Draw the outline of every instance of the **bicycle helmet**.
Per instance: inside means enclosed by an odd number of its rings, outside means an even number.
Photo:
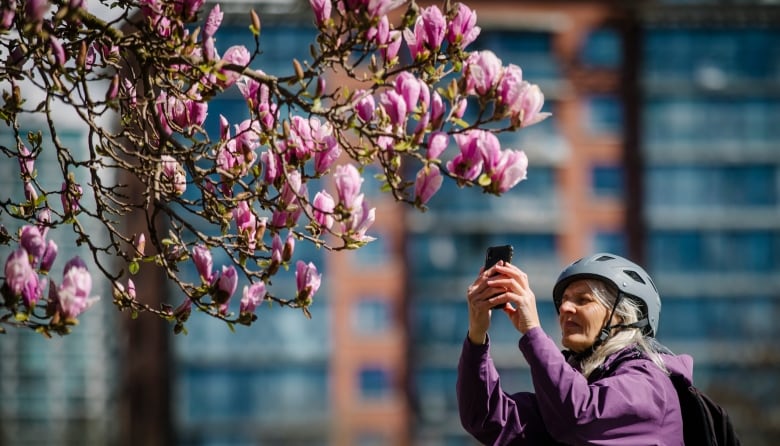
[[[636,264],[622,257],[609,253],[598,253],[580,259],[572,263],[563,270],[557,280],[553,290],[553,298],[556,309],[559,313],[564,291],[572,281],[591,278],[603,280],[614,285],[623,296],[633,299],[639,302],[644,312],[646,321],[642,321],[644,335],[654,337],[657,333],[661,307],[660,296],[652,280],[645,270]]]

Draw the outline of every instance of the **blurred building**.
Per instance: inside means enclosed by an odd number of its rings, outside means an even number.
[[[544,328],[554,339],[559,335],[550,293],[561,267],[588,253],[603,250],[625,255],[647,266],[664,297],[659,339],[674,351],[695,356],[695,382],[729,410],[746,445],[771,445],[780,433],[780,352],[774,343],[780,332],[775,320],[780,310],[780,149],[780,5],[767,1],[465,1],[477,10],[482,33],[471,49],[491,49],[506,63],[519,64],[526,79],[543,87],[553,119],[500,138],[506,147],[526,150],[530,163],[527,180],[500,199],[446,182],[423,214],[391,203],[377,191],[370,196],[378,210],[375,242],[355,252],[326,255],[300,244],[298,253],[324,267],[324,284],[312,309],[312,321],[291,310],[262,307],[252,328],[239,327],[235,333],[216,321],[192,315],[187,336],[173,336],[164,323],[154,324],[154,332],[133,327],[124,366],[144,361],[103,393],[91,385],[77,388],[110,414],[121,403],[125,420],[120,428],[110,423],[107,432],[143,430],[163,444],[195,445],[475,445],[460,425],[454,391],[457,361],[467,328],[465,290],[482,263],[487,245],[512,243],[516,262],[531,275]],[[291,58],[305,59],[315,34],[304,2],[271,0],[262,2],[222,1],[227,17],[216,42],[220,50],[248,42],[248,9],[253,6],[264,21],[258,67],[272,74],[291,72]],[[45,444],[10,434],[58,417],[56,410],[37,407],[32,399],[20,396],[15,383],[30,380],[57,383],[52,364],[29,363],[41,346],[2,341],[3,360],[1,444]],[[516,347],[518,335],[503,317],[495,317],[491,333],[493,355],[507,391],[533,390],[526,365]],[[234,91],[210,104],[208,126],[216,133],[220,113],[233,122],[247,117],[242,97]],[[158,409],[169,417],[150,417]]]

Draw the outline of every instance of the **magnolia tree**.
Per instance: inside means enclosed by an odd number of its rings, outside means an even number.
[[[290,76],[276,77],[263,72],[261,16],[248,10],[247,44],[234,46],[219,54],[214,45],[223,16],[219,5],[204,5],[204,0],[102,0],[110,14],[98,14],[83,0],[4,0],[0,9],[0,67],[2,154],[18,162],[19,187],[0,192],[1,243],[8,247],[4,265],[0,326],[26,327],[45,334],[66,334],[97,297],[90,295],[95,273],[112,283],[113,302],[121,311],[151,312],[173,322],[175,333],[182,331],[193,308],[230,324],[252,324],[257,306],[266,302],[307,311],[322,281],[316,265],[295,255],[296,243],[310,243],[329,251],[359,248],[373,239],[367,234],[376,213],[360,189],[370,164],[387,194],[422,211],[446,178],[462,187],[476,187],[500,196],[526,177],[527,159],[523,151],[500,147],[496,133],[521,129],[544,119],[542,91],[524,79],[520,66],[506,65],[492,52],[467,50],[480,33],[475,12],[463,3],[449,2],[426,7],[399,0],[309,0],[318,33],[308,60],[290,60]],[[182,303],[153,306],[138,300],[132,278],[142,265],[160,269],[181,292]],[[235,88],[244,98],[249,118],[235,123],[219,115],[219,135],[204,131],[210,101]],[[58,136],[57,126],[64,108],[87,128],[86,147],[67,147]],[[90,267],[79,257],[61,259],[65,250],[48,237],[54,229],[71,231],[91,255]],[[35,161],[54,152],[59,177],[51,188],[38,175]],[[271,280],[278,274],[294,274],[297,291],[287,296],[276,292]],[[130,231],[124,221],[144,221],[144,229]],[[63,275],[48,273],[61,260]],[[216,252],[226,262],[215,266]]]

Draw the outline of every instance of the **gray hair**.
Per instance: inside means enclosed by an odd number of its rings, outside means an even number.
[[[579,365],[584,376],[588,376],[605,361],[608,356],[631,345],[633,345],[645,355],[665,373],[670,374],[661,355],[670,352],[664,346],[657,342],[654,338],[643,335],[641,328],[622,328],[610,335],[589,357],[583,360]],[[643,316],[643,309],[636,300],[623,297],[614,311],[614,317],[622,324],[629,324],[639,321]],[[617,300],[618,290],[602,281],[597,279],[588,279],[586,281],[596,299],[610,312]]]

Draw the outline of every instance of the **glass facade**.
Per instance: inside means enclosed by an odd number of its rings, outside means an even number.
[[[235,332],[212,318],[195,313],[187,323],[188,335],[173,336],[174,365],[173,377],[175,435],[180,445],[260,445],[327,444],[330,399],[328,359],[331,351],[328,289],[322,287],[311,309],[313,317],[310,321],[300,312],[268,305],[257,308],[258,319],[251,327],[237,326]],[[308,55],[308,45],[314,41],[314,30],[293,26],[264,25],[261,38],[261,52],[253,66],[272,75],[290,75],[293,71],[291,58],[305,59]],[[224,115],[233,125],[249,117],[244,100],[233,87],[218,99],[210,103],[205,128],[212,134],[219,134],[219,116]],[[222,26],[217,36],[217,47],[220,52],[233,45],[251,43],[250,33],[243,27]],[[296,243],[295,258],[314,262],[322,274],[327,274],[321,251],[317,250],[309,243]],[[291,271],[275,276],[273,291],[279,295],[291,295],[295,292],[294,276]],[[215,255],[214,263],[217,268],[226,260]],[[237,311],[238,298],[234,299],[232,311]],[[243,288],[244,283],[239,283],[238,290]]]
[[[750,413],[777,413],[780,385],[775,378],[780,372],[780,361],[774,341],[776,316],[780,310],[780,284],[776,281],[780,270],[780,154],[778,150],[780,103],[776,96],[780,71],[777,54],[780,34],[776,29],[741,27],[676,26],[668,29],[658,25],[646,31],[642,76],[646,100],[642,107],[643,152],[646,163],[644,174],[647,264],[659,288],[665,291],[659,338],[677,352],[689,353],[695,358],[694,381],[717,398],[730,412],[745,444],[770,444],[779,431],[768,417],[753,417]]]
[[[53,281],[60,282],[64,264],[75,255],[79,255],[93,273],[92,294],[101,299],[79,317],[79,323],[68,336],[49,339],[27,330],[8,327],[0,338],[0,444],[11,446],[82,445],[100,446],[117,442],[118,424],[114,415],[117,411],[119,383],[117,379],[120,362],[116,349],[120,330],[116,328],[117,314],[112,303],[110,286],[91,263],[91,255],[86,249],[76,247],[75,237],[69,230],[49,230],[47,238],[55,241],[61,249],[50,274]],[[62,177],[53,148],[44,133],[44,147],[35,164],[38,182],[45,190],[59,190]],[[18,163],[5,159],[0,165],[0,186],[4,200],[24,201],[24,193]],[[74,126],[58,126],[58,138],[65,147],[86,147],[86,133]],[[7,127],[0,126],[0,145],[16,149],[13,134]],[[0,214],[0,222],[10,233],[18,230],[22,224],[7,214]],[[39,127],[28,121],[28,128],[19,129],[21,136],[44,129],[48,125],[42,121]],[[102,229],[84,219],[85,230],[99,238]],[[0,246],[0,260],[4,263],[13,247]],[[84,172],[75,171],[77,181],[87,184]],[[52,209],[60,206],[59,200],[49,198]],[[85,206],[90,207],[88,191],[82,200]],[[86,156],[75,152],[74,157]]]

